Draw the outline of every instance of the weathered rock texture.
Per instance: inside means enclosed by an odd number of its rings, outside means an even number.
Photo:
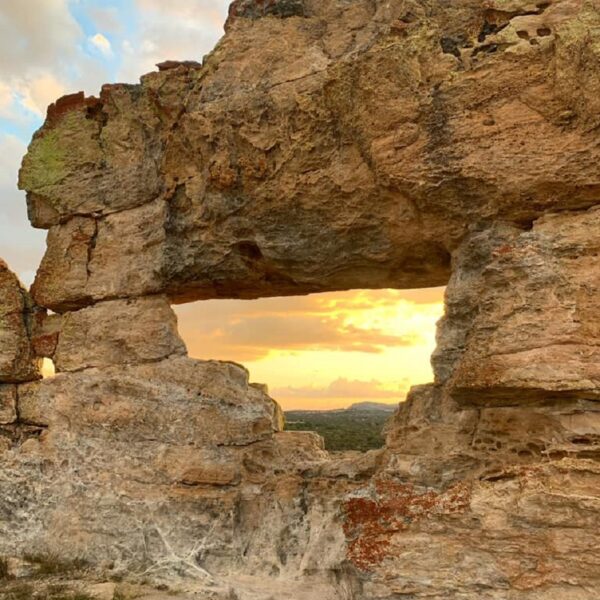
[[[102,367],[121,364],[135,364],[156,361],[175,355],[187,353],[185,347],[178,335],[176,317],[166,297],[147,297],[127,300],[107,301],[62,316],[55,349],[49,357],[54,359],[57,371],[74,371],[91,367]]]
[[[446,316],[439,329],[439,344],[434,361],[438,383],[447,383],[453,397],[466,403],[487,404],[568,397],[600,400],[600,258],[600,207],[573,213],[550,214],[536,221],[530,231],[524,232],[513,226],[504,224],[474,232],[464,240],[461,250],[456,253],[456,268],[449,285]]]
[[[33,304],[28,293],[4,262],[0,259],[0,382],[21,382],[39,378],[38,363],[32,348],[31,339],[31,332],[35,318]]]
[[[166,61],[137,85],[106,85],[98,98],[70,95],[52,105],[24,160],[20,176],[33,226],[49,229],[48,248],[31,292],[38,309],[6,269],[0,270],[4,306],[0,342],[0,553],[16,558],[34,552],[88,560],[96,573],[174,582],[212,598],[322,600],[476,599],[503,600],[595,600],[600,586],[600,329],[600,3],[596,0],[523,1],[237,0],[231,7],[226,36],[203,63]],[[239,365],[187,359],[169,303],[208,298],[245,298],[358,288],[435,286],[447,283],[446,314],[439,327],[433,384],[415,389],[389,424],[385,450],[330,459],[315,435],[283,432],[279,408]],[[37,383],[36,355],[54,358],[60,375]]]
[[[595,1],[564,0],[538,6],[528,2],[454,2],[450,7],[438,2],[280,2],[238,2],[233,5],[228,34],[201,67],[188,64],[143,76],[141,86],[105,86],[98,100],[72,96],[57,102],[32,144],[20,176],[34,226],[51,227],[48,250],[33,290],[39,303],[59,311],[107,298],[166,292],[176,301],[216,297],[254,297],[362,287],[410,287],[445,284],[450,274],[450,256],[473,222],[503,218],[524,225],[552,210],[579,209],[596,204],[600,189],[596,166],[600,158],[597,135],[599,69],[594,34],[600,22]]]

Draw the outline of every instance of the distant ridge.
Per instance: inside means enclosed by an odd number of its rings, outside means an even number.
[[[355,403],[350,406],[345,410],[354,411],[374,411],[393,412],[397,409],[397,404],[389,404],[377,402],[367,401]]]

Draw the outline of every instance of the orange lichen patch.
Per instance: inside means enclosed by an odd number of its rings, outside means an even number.
[[[497,256],[506,254],[510,254],[514,249],[513,247],[507,244],[506,244],[498,248],[494,251],[494,255]]]
[[[354,497],[347,500],[344,505],[345,516],[344,531],[348,542],[348,557],[360,570],[367,571],[380,564],[389,553],[392,534],[408,529],[411,524],[435,515],[445,515],[461,513],[467,510],[471,497],[471,486],[464,483],[458,484],[441,493],[432,490],[418,491],[413,485],[379,480],[374,483],[374,497]]]
[[[32,339],[32,343],[35,354],[40,357],[49,357],[53,356],[57,346],[58,340],[58,332],[54,332],[47,334],[38,336]]]
[[[209,168],[210,176],[210,180],[219,190],[227,190],[232,188],[236,184],[238,177],[238,172],[232,166],[228,157],[222,155],[220,156],[215,156],[212,163]]]
[[[241,157],[238,161],[245,179],[256,179],[260,180],[265,178],[268,170],[268,164],[266,159],[263,155],[254,159],[251,159],[247,157]]]

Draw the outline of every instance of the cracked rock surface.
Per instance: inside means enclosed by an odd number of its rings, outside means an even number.
[[[166,587],[186,598],[237,600],[597,600],[600,583],[600,211],[600,3],[596,0],[455,0],[236,0],[231,7],[225,36],[204,61],[165,61],[137,85],[105,85],[98,98],[76,94],[57,100],[31,144],[19,175],[33,226],[48,229],[47,248],[30,295],[0,262],[0,560],[0,599],[11,600],[14,587],[37,577],[32,598],[74,564],[86,566],[72,590],[93,589],[111,600],[141,593],[163,600]],[[385,449],[330,457],[317,434],[284,431],[281,409],[239,364],[187,358],[170,304],[210,298],[252,298],[360,288],[416,288],[447,284],[445,316],[439,324],[433,383],[414,388],[388,424]],[[43,356],[55,360],[58,376],[40,381],[38,363]]]
[[[250,1],[233,4],[227,34],[203,63],[169,63],[169,68],[144,76],[139,85],[105,85],[99,98],[67,97],[51,107],[48,120],[34,138],[20,174],[20,186],[28,192],[29,213],[34,226],[50,228],[48,250],[32,291],[38,303],[60,312],[103,299],[166,293],[176,302],[207,298],[247,298],[366,287],[422,287],[446,284],[450,273],[450,258],[473,223],[498,219],[526,225],[549,211],[593,207],[598,197],[598,54],[592,37],[600,24],[594,0],[564,0],[546,4],[523,2],[385,2]],[[300,5],[304,16],[275,14]]]

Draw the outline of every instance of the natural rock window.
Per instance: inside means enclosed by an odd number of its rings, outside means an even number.
[[[252,301],[220,300],[205,301],[175,307],[179,322],[178,330],[193,358],[229,360],[242,364],[249,370],[252,380],[267,383],[269,394],[280,404],[286,419],[286,430],[315,430],[324,437],[326,450],[366,450],[384,446],[383,426],[413,385],[428,383],[434,380],[429,358],[435,347],[435,327],[443,312],[443,288],[419,290],[359,290],[291,297],[270,298]]]
[[[29,147],[20,175],[33,226],[48,229],[46,253],[29,292],[0,261],[0,555],[7,564],[34,554],[59,557],[63,564],[86,560],[88,577],[149,583],[217,600],[375,600],[396,598],[480,600],[597,599],[600,580],[597,551],[600,541],[600,235],[600,12],[597,0],[453,2],[432,1],[238,0],[231,11],[226,37],[202,63],[169,61],[134,85],[106,84],[97,98],[74,93],[55,102]],[[250,382],[248,370],[236,363],[189,358],[172,306],[203,300],[243,300],[364,289],[407,289],[446,286],[445,313],[438,326],[432,383],[413,387],[389,424],[385,448],[353,456],[330,457],[310,432],[283,431],[282,413],[263,385]],[[61,376],[42,380],[38,367],[40,357],[52,358]]]
[[[55,376],[56,372],[55,366],[53,360],[49,358],[44,358],[42,364],[41,372],[44,378],[50,378]]]

